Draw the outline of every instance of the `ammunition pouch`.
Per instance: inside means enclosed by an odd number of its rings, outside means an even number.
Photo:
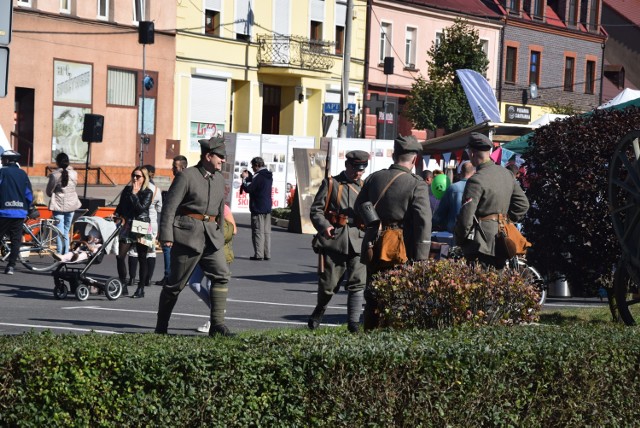
[[[343,214],[339,214],[334,211],[329,211],[325,213],[325,218],[335,227],[344,227],[348,225],[349,218],[347,215]]]

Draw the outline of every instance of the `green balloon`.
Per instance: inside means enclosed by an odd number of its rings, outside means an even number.
[[[451,183],[449,177],[445,174],[439,174],[434,177],[431,186],[432,194],[439,200],[441,199],[445,192],[449,187]]]

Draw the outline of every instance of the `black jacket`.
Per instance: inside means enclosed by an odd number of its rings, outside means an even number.
[[[252,214],[266,214],[271,213],[273,204],[272,199],[272,187],[273,181],[272,174],[267,168],[262,168],[255,173],[253,177],[249,177],[243,182],[242,187],[250,196],[249,208]]]
[[[137,195],[132,193],[132,186],[128,185],[124,189],[120,197],[120,201],[115,211],[116,215],[123,217],[128,220],[133,220],[133,219],[146,222],[150,222],[149,213],[149,209],[151,205],[153,197],[153,192],[148,188],[140,190]]]

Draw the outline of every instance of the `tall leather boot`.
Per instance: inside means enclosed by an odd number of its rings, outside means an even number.
[[[169,321],[174,307],[177,301],[177,296],[175,296],[170,292],[163,288],[160,295],[158,308],[157,321],[155,332],[157,334],[167,334]]]
[[[129,296],[128,285],[130,285],[130,282],[125,279],[120,278],[120,280],[123,286],[121,295],[125,296]]]
[[[140,283],[139,283],[137,288],[135,292],[131,297],[132,298],[144,298],[145,294],[144,288],[144,284]]]
[[[209,336],[215,336],[219,335],[229,337],[235,336],[233,335],[225,324],[225,316],[228,292],[228,287],[226,282],[223,283],[211,284],[210,293],[210,301],[211,305],[210,310],[210,315],[211,325],[209,331]]]
[[[332,296],[324,293],[323,290],[318,290],[317,304],[308,320],[308,328],[312,330],[316,329],[319,327],[328,304],[330,301]]]
[[[365,306],[363,314],[363,326],[365,331],[369,331],[379,327],[380,319],[379,321],[379,316],[376,312],[377,306],[377,302],[367,299],[365,303]]]
[[[154,273],[156,262],[156,257],[148,257],[146,258],[147,266],[147,275],[148,279],[145,284],[145,286],[149,286]]]
[[[362,305],[364,298],[364,290],[358,291],[349,291],[348,294],[347,306],[348,316],[348,331],[352,333],[358,333],[360,328],[360,316],[362,309]]]

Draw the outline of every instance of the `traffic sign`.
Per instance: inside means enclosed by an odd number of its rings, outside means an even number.
[[[6,97],[8,88],[9,61],[9,47],[0,47],[0,97]]]
[[[0,0],[0,45],[9,45],[11,38],[11,26],[12,22],[13,2],[12,0]]]

